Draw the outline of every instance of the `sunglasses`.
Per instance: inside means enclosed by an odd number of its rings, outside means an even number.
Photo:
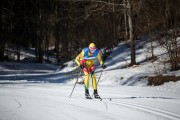
[[[90,53],[94,53],[96,51],[96,47],[89,47],[89,49]]]

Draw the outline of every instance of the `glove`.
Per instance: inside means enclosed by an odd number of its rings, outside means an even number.
[[[80,65],[80,68],[83,69],[84,67],[84,65]]]
[[[108,67],[107,66],[103,64],[100,66],[104,69]]]

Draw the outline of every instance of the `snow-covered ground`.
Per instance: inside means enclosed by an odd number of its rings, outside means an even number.
[[[151,75],[160,74],[163,72],[180,76],[180,71],[170,72],[166,69],[167,65],[162,64],[161,59],[166,59],[166,52],[163,48],[157,47],[157,44],[154,44],[154,52],[157,57],[158,55],[158,60],[153,62],[145,61],[146,57],[150,57],[149,49],[150,43],[137,41],[137,61],[141,65],[133,67],[127,67],[127,64],[130,63],[130,50],[127,43],[121,43],[115,48],[114,48],[112,53],[107,59],[105,63],[107,65],[107,69],[103,70],[101,78],[99,79],[102,69],[96,60],[96,72],[97,80],[99,80],[98,87],[99,94],[102,98],[102,101],[98,100],[86,100],[84,97],[84,86],[80,84],[77,84],[71,98],[69,97],[77,77],[78,70],[73,61],[68,62],[65,68],[58,71],[57,72],[58,66],[49,64],[19,63],[0,63],[0,120],[78,120],[121,120],[170,120],[168,119],[176,120],[180,120],[180,81],[176,82],[169,82],[159,86],[147,86],[147,76]],[[79,81],[83,81],[83,74],[79,77]],[[91,84],[90,85],[90,94],[93,92]]]
[[[72,98],[69,98],[72,89],[72,85],[59,84],[35,83],[19,84],[21,83],[13,84],[1,84],[0,91],[0,119],[3,120],[67,120],[105,120],[163,120],[170,120],[168,119],[176,120],[180,120],[180,82],[175,83],[171,83],[158,87],[134,87],[128,86],[110,86],[99,85],[99,93],[103,99],[102,101],[96,100],[86,100],[84,97],[84,90],[82,85],[77,85],[73,94]],[[111,102],[107,99],[105,98],[111,98]],[[92,93],[92,90],[89,91]]]

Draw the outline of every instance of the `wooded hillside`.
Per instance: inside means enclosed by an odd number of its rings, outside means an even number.
[[[144,34],[154,38],[150,39],[152,41],[157,40],[161,45],[167,49],[173,69],[179,69],[180,53],[180,49],[177,37],[180,37],[180,0],[1,0],[1,17],[0,22],[1,26],[0,33],[0,61],[7,60],[8,56],[5,53],[6,48],[13,48],[17,55],[18,56],[16,60],[20,60],[20,52],[22,48],[34,48],[36,52],[36,62],[43,62],[44,58],[48,59],[50,54],[50,49],[52,46],[58,63],[59,58],[64,57],[67,61],[76,56],[81,49],[81,48],[86,47],[91,42],[95,42],[99,48],[106,47],[111,47],[116,45],[121,41],[130,40],[131,54],[131,65],[136,64],[135,47],[135,39],[139,39]],[[152,58],[153,56],[153,47],[152,49]]]

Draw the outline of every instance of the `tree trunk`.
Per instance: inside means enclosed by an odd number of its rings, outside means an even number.
[[[3,61],[4,60],[4,56],[5,44],[6,43],[5,40],[2,28],[1,26],[0,37],[1,42],[0,47],[0,61]]]
[[[126,4],[126,0],[123,0],[124,4],[124,23],[125,27],[124,25],[125,29],[125,38],[127,41],[128,37],[128,33],[127,20],[127,12],[126,8],[127,10],[126,6],[127,2]]]
[[[39,15],[39,20],[40,24],[39,28],[39,32],[38,45],[38,62],[41,63],[43,62],[43,47],[44,43],[43,40],[44,42],[43,38],[44,40],[43,32],[43,26],[42,15],[42,11],[41,7],[42,5],[42,1],[40,1]]]
[[[57,63],[61,62],[60,61],[59,57],[60,53],[59,52],[60,38],[60,31],[59,33],[60,30],[59,25],[59,21],[55,26],[55,45],[56,59]]]
[[[127,3],[128,11],[128,15],[129,29],[130,41],[131,55],[131,61],[130,66],[133,65],[137,64],[136,63],[136,60],[135,47],[134,33],[132,20],[131,9],[130,1],[128,0],[127,1],[128,5]]]

